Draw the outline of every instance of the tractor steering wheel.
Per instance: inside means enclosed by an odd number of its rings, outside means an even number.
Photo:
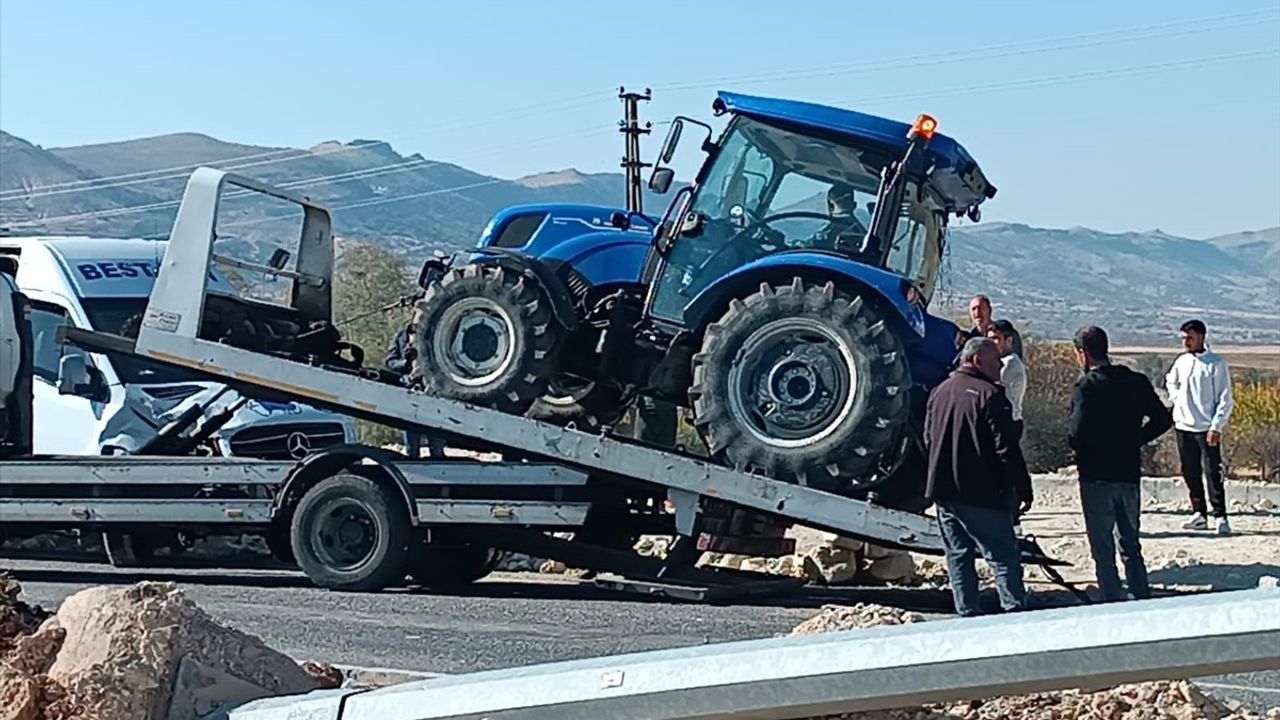
[[[764,241],[770,235],[780,235],[768,225],[774,221],[797,218],[808,218],[828,221],[832,218],[827,214],[811,211],[798,210],[781,212],[758,219],[751,218],[750,214],[746,214],[749,220],[747,225],[735,233],[695,268],[694,276],[700,276],[724,254],[739,248],[742,238],[750,236],[759,236],[760,240],[757,246],[760,251],[757,256],[767,254],[773,250],[764,246],[774,244]]]

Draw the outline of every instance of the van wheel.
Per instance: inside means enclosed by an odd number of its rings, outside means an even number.
[[[413,527],[403,499],[380,483],[351,473],[343,473],[321,481],[303,495],[293,514],[290,533],[293,553],[299,566],[314,584],[328,589],[350,591],[374,591],[403,582]]]

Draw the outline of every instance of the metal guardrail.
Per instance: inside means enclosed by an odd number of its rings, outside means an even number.
[[[1280,589],[1261,589],[967,619],[955,619],[810,636],[777,638],[590,659],[446,677],[371,691],[319,691],[306,696],[256,701],[230,712],[230,720],[732,720],[775,720],[1073,688],[1104,687],[1122,683],[1280,669]]]

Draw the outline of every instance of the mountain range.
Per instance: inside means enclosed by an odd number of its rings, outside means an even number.
[[[380,141],[329,142],[307,149],[264,147],[229,143],[192,132],[111,143],[47,149],[0,130],[0,227],[40,227],[52,234],[163,237],[171,224],[188,174],[197,164],[223,167],[321,201],[334,211],[335,232],[343,238],[375,242],[410,257],[421,257],[433,249],[470,246],[489,218],[501,208],[526,203],[569,201],[618,206],[626,197],[621,173],[585,174],[570,168],[516,179],[496,178],[415,154],[405,156]],[[937,302],[960,315],[968,296],[979,291],[991,296],[998,316],[1007,316],[1040,337],[1066,338],[1080,325],[1097,322],[1110,330],[1115,343],[1170,342],[1180,321],[1194,315],[1206,320],[1219,342],[1280,345],[1280,227],[1247,231],[1204,240],[1182,238],[1159,231],[1108,233],[1086,228],[1050,229],[1015,223],[989,222],[957,226],[951,232]],[[218,234],[260,258],[296,220],[289,204],[254,196],[225,198]],[[666,199],[645,194],[645,210],[660,213]]]

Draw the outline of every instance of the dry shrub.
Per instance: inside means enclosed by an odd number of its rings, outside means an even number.
[[[1069,463],[1068,435],[1070,422],[1070,407],[1072,388],[1080,373],[1071,345],[1067,343],[1053,343],[1027,339],[1024,349],[1024,361],[1026,365],[1028,382],[1023,408],[1025,428],[1022,446],[1029,469],[1033,472],[1049,472],[1065,466]]]
[[[1225,438],[1225,463],[1233,472],[1245,469],[1257,471],[1264,480],[1280,481],[1280,381],[1275,380],[1237,383],[1232,387],[1235,404]]]

